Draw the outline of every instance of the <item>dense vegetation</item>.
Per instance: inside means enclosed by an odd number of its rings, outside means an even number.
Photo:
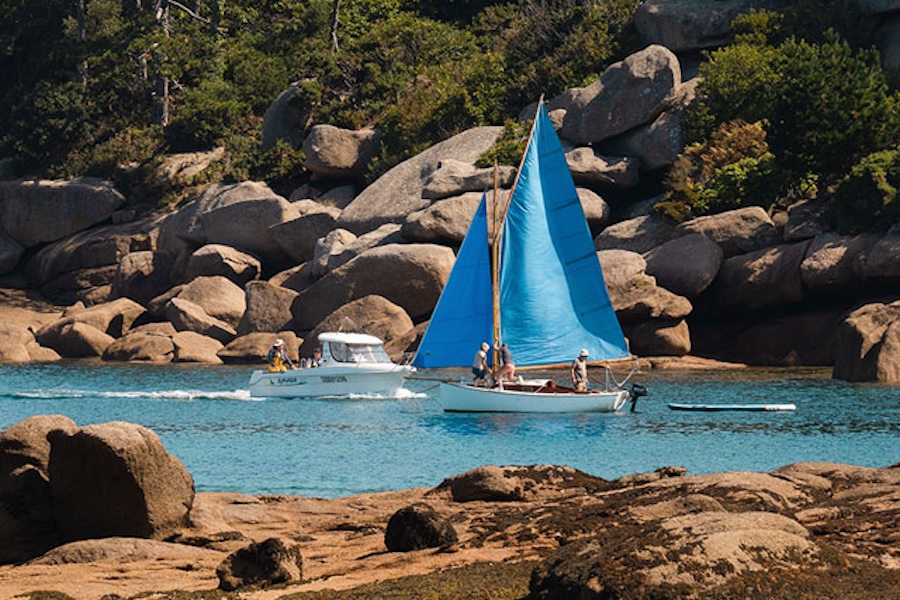
[[[517,130],[507,121],[543,93],[548,97],[595,79],[609,64],[640,48],[630,19],[640,0],[241,0],[143,1],[97,0],[0,0],[0,101],[10,110],[0,113],[0,157],[12,157],[16,174],[56,177],[90,174],[114,179],[129,195],[158,201],[165,191],[148,186],[161,155],[224,146],[228,154],[203,176],[223,180],[264,179],[282,191],[304,180],[301,151],[284,143],[264,150],[260,132],[265,109],[292,83],[300,92],[294,106],[306,127],[323,122],[349,128],[378,124],[384,145],[370,177],[438,141],[476,125],[505,123],[512,138]],[[734,21],[734,43],[707,54],[699,98],[689,111],[691,144],[667,176],[667,195],[658,210],[676,219],[752,204],[770,207],[813,196],[825,200],[832,224],[847,232],[881,229],[900,221],[898,138],[900,134],[900,104],[870,46],[873,24],[858,15],[847,0],[799,0],[782,13],[755,12]],[[514,138],[496,154],[513,154]]]

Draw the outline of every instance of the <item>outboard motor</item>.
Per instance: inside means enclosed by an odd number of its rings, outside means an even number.
[[[639,397],[646,396],[650,393],[644,385],[636,383],[631,383],[629,389],[629,394],[631,399],[631,403],[630,412],[634,412],[636,407],[637,400]]]

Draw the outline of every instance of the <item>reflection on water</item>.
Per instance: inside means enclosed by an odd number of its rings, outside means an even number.
[[[139,423],[157,432],[168,450],[182,460],[195,479],[197,489],[333,497],[357,493],[436,485],[445,478],[481,465],[550,464],[568,465],[608,479],[670,465],[686,466],[690,474],[731,470],[770,470],[794,462],[815,460],[879,466],[900,462],[900,388],[835,382],[822,370],[740,370],[704,373],[656,372],[637,376],[651,393],[639,401],[636,413],[570,415],[442,413],[436,400],[437,387],[432,380],[410,381],[411,393],[399,399],[304,400],[250,399],[245,389],[252,367],[125,365],[60,363],[44,365],[0,365],[0,429],[36,414],[65,414],[81,425],[118,420]],[[684,412],[668,410],[667,403],[796,403],[795,412]],[[528,373],[565,379],[566,372]]]

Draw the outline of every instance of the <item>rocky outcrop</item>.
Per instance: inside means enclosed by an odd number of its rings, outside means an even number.
[[[409,213],[422,209],[431,203],[422,196],[427,177],[438,168],[441,162],[451,159],[472,163],[484,152],[490,148],[502,131],[502,127],[480,127],[462,133],[436,145],[394,167],[366,188],[344,209],[336,226],[360,235],[387,223],[401,224]]]
[[[397,348],[402,350],[398,353],[394,353],[391,358],[398,359],[402,353],[414,340],[413,322],[401,307],[378,295],[370,295],[345,304],[330,314],[307,335],[300,349],[301,356],[307,357],[312,355],[312,350],[320,346],[317,335],[324,332],[336,331],[361,332],[376,336],[384,342],[386,349]]]
[[[785,4],[783,0],[649,0],[639,5],[634,17],[635,25],[641,37],[646,43],[663,45],[675,52],[686,52],[718,47],[729,41],[731,23],[735,17],[752,9],[760,10],[764,9],[777,10]]]
[[[61,537],[67,541],[110,536],[126,536],[163,539],[185,524],[194,499],[193,480],[180,461],[166,451],[156,434],[146,428],[130,423],[115,422],[87,426],[74,431],[53,430],[48,435],[51,448],[48,469],[56,519]]]
[[[47,180],[7,181],[0,182],[0,219],[7,234],[26,249],[42,243],[60,240],[109,219],[112,213],[124,203],[125,199],[110,182],[91,178],[83,178],[70,181]]]
[[[19,562],[39,555],[59,542],[53,510],[53,499],[48,479],[48,467],[51,447],[48,438],[50,432],[56,430],[71,432],[77,430],[77,425],[69,418],[59,415],[38,415],[15,424],[0,432],[0,564]]]
[[[299,294],[291,309],[296,324],[302,331],[314,328],[327,316],[343,305],[368,295],[379,295],[399,306],[413,319],[422,318],[431,312],[447,280],[454,261],[453,251],[448,248],[423,244],[391,244],[373,248],[333,271]]]
[[[301,581],[303,577],[303,563],[300,547],[296,544],[277,538],[269,538],[236,551],[227,557],[215,571],[219,581],[219,589],[226,591],[244,590]]]
[[[426,208],[409,214],[403,224],[400,232],[405,241],[415,242],[460,244],[466,235],[469,225],[477,210],[482,196],[482,192],[469,192],[460,195],[447,198],[437,201]]]
[[[439,515],[429,504],[419,502],[401,509],[391,516],[385,530],[385,545],[390,552],[406,552],[428,548],[438,548],[453,545],[458,539],[457,532],[449,520]]]
[[[861,307],[850,313],[838,328],[833,377],[849,381],[877,381],[890,384],[900,384],[900,300],[887,304],[869,304]]]
[[[669,49],[659,45],[652,45],[605,69],[599,80],[583,88],[573,88],[548,103],[550,109],[562,108],[566,111],[560,131],[561,136],[577,144],[587,145],[598,143],[646,123],[651,122],[669,106],[670,98],[681,83],[681,69],[678,59]]]
[[[140,305],[127,298],[120,298],[107,303],[69,311],[61,318],[42,326],[35,334],[36,340],[43,346],[52,348],[64,356],[69,356],[63,347],[70,343],[74,343],[80,348],[85,348],[79,340],[85,341],[92,351],[86,353],[78,353],[70,356],[99,356],[114,338],[120,337],[129,330],[132,324],[145,313],[145,309]],[[105,336],[100,340],[97,334]],[[99,354],[95,353],[99,348]]]
[[[302,149],[306,156],[304,166],[319,178],[359,178],[365,175],[370,163],[379,151],[380,135],[376,128],[364,128],[356,131],[343,129],[330,125],[315,125],[310,130],[302,145]]]
[[[186,276],[190,281],[200,277],[222,276],[231,281],[241,288],[251,281],[259,278],[261,271],[261,263],[256,257],[226,245],[218,244],[206,244],[191,254],[186,267]]]
[[[274,332],[289,329],[292,321],[291,307],[298,294],[293,290],[264,281],[255,281],[248,284],[245,289],[246,308],[236,329],[236,333],[240,336],[254,332]]]

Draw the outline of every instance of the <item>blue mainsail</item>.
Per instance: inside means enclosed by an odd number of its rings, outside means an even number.
[[[523,366],[571,362],[582,347],[588,349],[592,360],[627,358],[630,354],[610,300],[585,216],[560,143],[547,114],[545,106],[540,102],[531,135],[503,225],[500,268],[501,338],[508,344],[517,364]]]
[[[502,227],[500,255],[500,338],[508,344],[518,367],[569,363],[583,347],[589,351],[591,360],[626,358],[630,356],[607,291],[590,232],[558,137],[541,102]],[[486,200],[484,196],[458,254],[457,259],[413,362],[418,367],[469,366],[482,341],[492,342],[492,288],[487,226]]]
[[[492,288],[487,223],[486,195],[482,195],[481,201],[461,246],[452,270],[412,363],[416,367],[432,368],[471,365],[478,349],[483,342],[492,343],[493,329]]]

